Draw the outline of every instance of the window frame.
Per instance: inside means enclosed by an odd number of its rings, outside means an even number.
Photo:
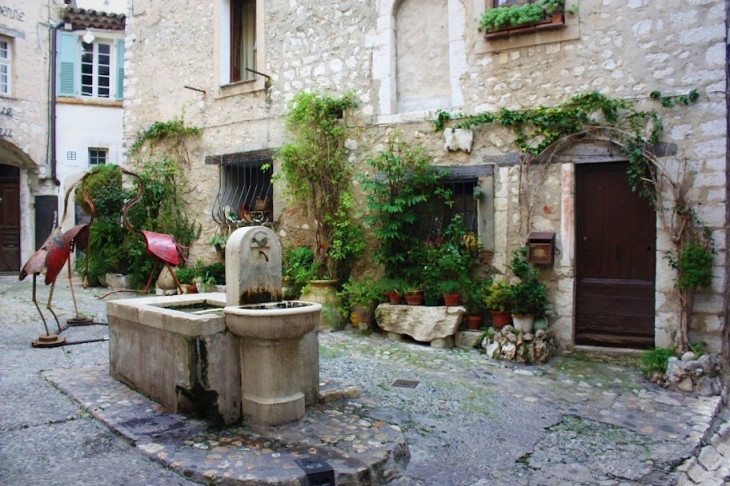
[[[263,90],[267,89],[267,78],[259,74],[250,73],[250,78],[231,82],[232,54],[232,44],[231,40],[232,34],[232,11],[235,0],[219,0],[216,4],[218,21],[216,25],[216,33],[217,41],[215,49],[220,87],[216,93],[216,97],[224,97]],[[260,72],[260,66],[265,66],[264,0],[253,0],[255,7],[255,32],[253,69]]]
[[[7,48],[6,50],[7,56],[5,57],[0,56],[0,69],[4,66],[6,67],[6,73],[4,73],[7,78],[4,91],[2,90],[3,86],[1,79],[2,74],[0,71],[0,96],[11,96],[13,85],[12,81],[13,65],[13,43],[11,38],[4,36],[0,36],[0,43],[7,43]],[[0,53],[3,51],[0,47]]]
[[[88,167],[96,167],[100,165],[106,165],[109,161],[108,156],[109,152],[108,148],[102,147],[88,147],[87,151],[88,163]],[[103,161],[99,161],[99,155],[103,153]],[[92,152],[96,152],[96,154],[92,156]],[[96,160],[96,162],[92,162],[92,160]]]

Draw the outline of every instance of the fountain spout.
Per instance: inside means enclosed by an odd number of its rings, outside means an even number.
[[[269,260],[269,259],[265,252],[261,250],[260,249],[258,253],[264,257],[267,263]]]

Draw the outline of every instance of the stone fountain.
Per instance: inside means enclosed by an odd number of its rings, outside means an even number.
[[[226,293],[208,293],[109,301],[107,308],[110,333],[110,373],[114,378],[127,384],[160,403],[173,413],[198,412],[225,424],[235,423],[241,419],[265,425],[275,425],[300,419],[304,414],[304,406],[317,402],[319,393],[319,361],[317,331],[321,304],[297,301],[281,302],[281,247],[273,231],[264,227],[249,227],[236,230],[226,244]]]

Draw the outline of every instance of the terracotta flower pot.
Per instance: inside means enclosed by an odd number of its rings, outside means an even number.
[[[383,292],[383,296],[384,295],[389,299],[389,303],[392,304],[397,305],[401,303],[401,297],[399,293],[395,291],[386,291],[388,292]]]
[[[423,305],[424,301],[424,295],[423,291],[415,291],[411,292],[406,292],[404,297],[408,305]]]
[[[482,320],[482,316],[480,315],[466,315],[467,329],[470,330],[479,330],[481,327]]]
[[[493,327],[497,328],[501,328],[511,323],[511,314],[508,312],[504,312],[492,310],[490,312],[492,319],[492,323]]]
[[[460,301],[461,295],[460,293],[453,293],[449,294],[443,294],[444,304],[447,306],[458,306]]]

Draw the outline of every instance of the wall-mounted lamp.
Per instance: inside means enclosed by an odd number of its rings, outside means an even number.
[[[89,30],[87,30],[87,31],[82,38],[85,43],[90,44],[95,40],[95,35]]]

